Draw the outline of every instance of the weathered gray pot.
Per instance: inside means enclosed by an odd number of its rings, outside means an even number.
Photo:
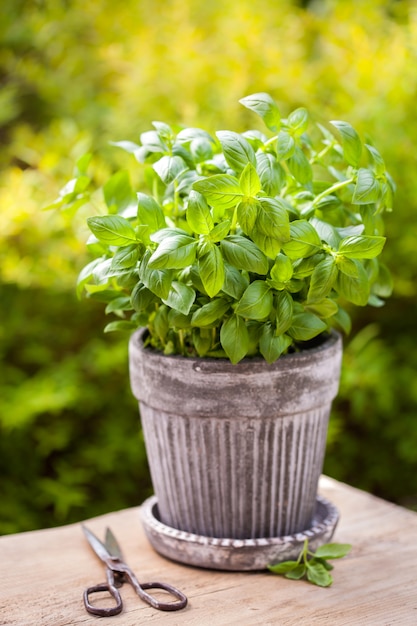
[[[129,347],[131,387],[138,400],[153,485],[157,499],[161,522],[176,529],[204,536],[240,539],[279,537],[309,529],[315,508],[318,482],[323,466],[328,420],[331,404],[338,391],[342,349],[341,337],[335,333],[323,345],[310,350],[282,357],[272,365],[260,359],[246,359],[235,366],[226,360],[166,356],[142,345],[144,330],[132,334]]]

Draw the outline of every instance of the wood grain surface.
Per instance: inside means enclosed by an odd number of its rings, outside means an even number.
[[[180,612],[164,613],[153,609],[140,600],[128,584],[121,589],[125,608],[119,616],[100,618],[86,614],[81,597],[85,587],[104,581],[104,568],[87,544],[79,524],[57,528],[0,537],[0,624],[10,626],[85,626],[109,623],[115,626],[133,626],[144,624],[171,626],[207,626],[254,625],[404,626],[417,624],[417,514],[328,478],[322,476],[319,491],[339,508],[341,516],[334,538],[337,542],[354,544],[351,553],[343,559],[335,562],[334,583],[330,588],[320,588],[303,581],[292,581],[264,572],[242,573],[219,572],[193,568],[169,561],[155,553],[144,536],[137,508],[112,513],[87,521],[86,525],[100,537],[104,537],[105,527],[110,526],[120,542],[127,561],[142,582],[160,580],[174,584],[189,597],[188,607]]]

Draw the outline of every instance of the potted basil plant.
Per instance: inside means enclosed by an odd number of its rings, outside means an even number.
[[[92,233],[88,243],[94,258],[79,274],[78,291],[106,303],[106,312],[116,317],[104,330],[131,330],[130,363],[132,391],[138,399],[157,505],[154,511],[163,526],[204,537],[252,540],[280,538],[310,529],[317,509],[317,485],[322,470],[330,405],[338,390],[341,356],[341,332],[350,332],[350,320],[346,306],[381,306],[392,290],[389,270],[378,260],[384,245],[383,211],[392,207],[394,184],[376,147],[363,142],[349,122],[334,121],[327,125],[312,122],[306,108],[298,108],[283,119],[273,98],[264,92],[244,97],[240,104],[261,117],[266,130],[222,130],[212,134],[199,128],[175,128],[163,122],[153,122],[153,129],[141,134],[139,143],[123,141],[113,144],[131,153],[142,172],[146,186],[135,190],[126,171],[118,171],[103,185],[101,213],[87,220]],[[62,193],[57,206],[80,205],[89,198],[88,156],[78,162],[78,174]],[[183,551],[174,548],[167,555],[187,561]]]

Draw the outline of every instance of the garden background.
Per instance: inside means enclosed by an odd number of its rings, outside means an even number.
[[[239,98],[257,91],[267,91],[279,102],[282,113],[304,104],[319,120],[344,119],[353,124],[362,136],[374,138],[398,187],[394,212],[387,215],[387,244],[383,255],[394,276],[395,294],[384,308],[353,310],[354,332],[346,340],[341,390],[332,414],[325,471],[332,476],[407,506],[417,507],[417,325],[417,159],[417,5],[405,0],[330,0],[303,2],[292,0],[124,0],[123,4],[107,0],[2,0],[0,28],[0,316],[0,533],[8,533],[72,522],[115,509],[139,504],[151,490],[136,404],[129,389],[126,334],[102,334],[106,320],[100,304],[76,300],[75,285],[78,272],[87,260],[83,215],[74,219],[66,212],[43,210],[71,177],[76,159],[91,150],[98,178],[116,166],[108,141],[135,140],[156,120],[202,127],[213,132],[226,127],[239,132],[256,123],[254,116],[238,104]]]

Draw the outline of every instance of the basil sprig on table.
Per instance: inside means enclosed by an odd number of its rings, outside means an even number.
[[[382,216],[384,209],[391,209],[394,184],[376,147],[364,143],[350,124],[336,120],[327,127],[312,122],[306,108],[298,108],[283,119],[273,98],[262,92],[241,99],[243,106],[261,116],[267,131],[251,130],[241,133],[225,129],[213,135],[199,128],[176,128],[162,122],[153,122],[153,129],[141,134],[139,143],[123,141],[113,144],[132,154],[142,169],[143,185],[138,193],[125,170],[114,173],[94,197],[95,207],[102,197],[100,214],[87,219],[92,235],[87,243],[94,258],[80,273],[77,291],[106,303],[106,312],[117,317],[104,330],[130,330],[147,325],[151,345],[167,354],[226,357],[235,363],[247,356],[260,355],[270,363],[289,350],[295,349],[334,327],[349,333],[350,321],[345,304],[381,306],[392,288],[389,272],[378,259],[385,242]],[[64,189],[54,206],[77,207],[91,199],[87,156],[79,160],[75,177]]]
[[[333,579],[330,573],[333,567],[328,561],[346,556],[352,548],[351,544],[330,543],[322,545],[314,552],[308,550],[308,540],[306,539],[297,561],[287,561],[274,565],[268,566],[268,569],[275,574],[284,575],[287,579],[298,580],[304,579],[318,586],[326,587],[332,585]]]

